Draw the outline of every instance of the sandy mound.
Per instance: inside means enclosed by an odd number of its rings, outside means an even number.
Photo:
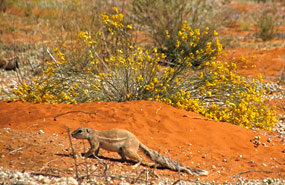
[[[268,177],[285,179],[285,160],[284,139],[275,133],[271,132],[248,130],[231,124],[205,120],[199,115],[174,108],[170,106],[155,102],[143,101],[134,101],[121,103],[107,102],[86,103],[75,105],[58,104],[60,105],[34,104],[18,102],[8,103],[0,103],[0,132],[0,165],[7,169],[14,169],[30,171],[41,171],[44,165],[50,165],[62,172],[66,169],[73,167],[73,159],[68,156],[70,153],[68,139],[66,132],[66,125],[72,129],[83,126],[95,129],[103,129],[120,128],[129,130],[137,136],[141,142],[153,149],[173,158],[190,167],[204,169],[210,172],[209,176],[199,178],[203,181],[215,180],[217,182],[232,181],[234,176],[243,171],[254,170],[240,175],[247,178],[263,179]],[[131,164],[123,164],[117,161],[112,161],[112,167],[122,166],[119,170],[131,170]],[[158,175],[177,177],[177,173],[166,170],[157,169]],[[108,155],[112,158],[119,158],[117,154],[106,152],[102,150],[99,155],[104,156]],[[257,148],[253,142],[255,138],[262,143]],[[94,163],[98,163],[97,159],[89,159]],[[73,141],[78,145],[83,145],[78,141]],[[10,128],[14,130],[8,130],[2,128]],[[48,163],[51,159],[56,161]],[[190,175],[190,179],[196,179]],[[44,133],[40,134],[41,129]],[[260,136],[259,140],[256,136]]]

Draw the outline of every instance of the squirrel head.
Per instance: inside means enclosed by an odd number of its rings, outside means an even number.
[[[72,135],[73,138],[80,139],[86,139],[90,138],[90,134],[93,133],[93,130],[88,128],[77,128],[77,129],[73,131],[71,135]]]

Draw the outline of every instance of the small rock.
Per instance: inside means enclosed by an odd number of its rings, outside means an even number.
[[[252,164],[256,163],[252,160],[250,161],[248,162]]]
[[[67,177],[66,180],[67,184],[76,185],[79,183],[72,177]],[[63,180],[63,182],[64,182],[64,181]]]
[[[39,134],[44,134],[45,132],[43,130],[39,130]]]
[[[111,180],[111,177],[107,177],[107,181],[110,182],[111,182],[112,178]]]
[[[20,185],[25,185],[26,183],[24,179],[22,179],[18,180],[15,184]]]
[[[211,166],[212,169],[216,169],[216,166],[214,165]]]
[[[95,165],[92,165],[91,170],[95,171],[97,168]]]

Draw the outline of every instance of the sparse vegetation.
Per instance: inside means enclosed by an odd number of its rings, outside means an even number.
[[[277,31],[277,25],[279,24],[280,20],[280,19],[277,8],[273,7],[274,8],[268,8],[268,7],[262,10],[261,10],[260,14],[256,15],[256,24],[255,22],[256,30],[256,36],[264,41],[272,40],[276,35]]]
[[[106,101],[151,100],[159,101],[183,109],[196,112],[217,120],[231,122],[248,128],[255,127],[266,129],[274,128],[275,112],[271,110],[263,103],[266,93],[266,89],[258,87],[255,81],[251,82],[245,78],[236,74],[236,63],[223,63],[215,60],[217,55],[221,55],[222,47],[218,39],[207,43],[205,47],[187,54],[189,56],[177,55],[175,59],[176,66],[161,67],[159,62],[168,56],[164,53],[159,52],[155,47],[150,50],[143,49],[135,45],[131,32],[133,28],[132,24],[125,23],[123,14],[114,6],[111,15],[103,12],[101,16],[103,28],[92,36],[88,31],[80,32],[78,36],[83,42],[80,49],[88,55],[78,65],[58,49],[53,49],[57,57],[50,61],[46,62],[47,67],[40,77],[36,77],[30,82],[23,81],[21,85],[11,91],[17,96],[9,100],[18,100],[39,103],[79,103],[99,100]],[[185,21],[177,32],[178,38],[175,45],[175,50],[183,54],[185,46],[196,48],[202,37],[209,35],[217,36],[218,32],[209,33],[209,28],[192,30],[189,24]],[[202,60],[208,61],[202,66],[203,70],[198,70],[191,64]],[[171,35],[165,34],[166,39],[171,39]]]
[[[241,76],[237,73],[238,65],[232,61],[222,62],[216,59],[222,56],[222,45],[218,37],[218,30],[223,24],[223,19],[218,20],[222,14],[222,3],[215,1],[210,3],[206,1],[158,1],[133,1],[123,8],[121,4],[117,2],[118,8],[107,3],[98,0],[89,4],[79,1],[72,1],[64,3],[60,1],[41,2],[31,1],[31,3],[13,2],[13,6],[24,7],[24,16],[42,24],[49,23],[54,29],[51,35],[42,35],[50,39],[51,43],[40,46],[29,44],[26,48],[32,47],[33,51],[25,53],[35,57],[25,62],[31,66],[30,70],[24,70],[18,71],[18,86],[9,91],[2,91],[11,97],[5,100],[14,101],[20,100],[36,103],[80,103],[94,101],[108,101],[153,100],[165,103],[183,109],[196,112],[216,120],[229,122],[249,128],[255,127],[269,130],[273,128],[276,114],[274,109],[270,109],[264,102],[267,96],[268,89],[262,81],[262,76],[252,79]],[[13,46],[21,48],[21,41],[16,40]],[[33,63],[35,58],[42,61],[41,65]],[[215,12],[210,9],[214,6],[220,6]],[[155,13],[154,8],[161,14],[167,15],[162,17]],[[50,53],[46,52],[48,48],[53,48]],[[47,11],[53,13],[43,14]],[[146,42],[141,36],[146,38]]]
[[[132,129],[144,129],[151,132],[137,136],[148,138],[153,136],[153,130],[162,129],[157,135],[162,135],[152,146],[161,143],[161,147],[173,140],[173,134],[179,135],[167,154],[175,155],[177,145],[181,153],[176,156],[177,161],[186,159],[193,167],[202,168],[206,166],[217,183],[249,183],[241,175],[248,172],[247,178],[269,176],[262,181],[252,180],[252,183],[283,183],[273,178],[282,176],[280,158],[285,151],[280,150],[284,133],[284,111],[282,97],[284,100],[284,67],[280,63],[280,57],[284,63],[284,24],[285,12],[282,0],[247,0],[243,1],[213,0],[133,0],[129,1],[79,0],[0,0],[0,101],[11,102],[2,104],[4,142],[12,139],[16,141],[2,147],[4,151],[0,155],[4,164],[14,170],[4,172],[0,166],[1,179],[11,183],[31,182],[40,183],[106,183],[156,183],[168,173],[165,183],[178,183],[178,180],[168,178],[170,173],[160,171],[155,167],[150,169],[142,166],[135,170],[131,169],[131,163],[120,163],[115,159],[117,154],[109,161],[104,159],[94,163],[94,158],[75,158],[75,170],[70,168],[71,150],[66,149],[67,144],[55,141],[56,134],[44,137],[52,132],[63,134],[64,124],[74,125],[78,122],[93,126],[94,121],[103,127],[108,123],[120,123],[120,127]],[[193,181],[197,178],[178,174],[181,183],[185,177],[185,183],[207,183],[208,177]],[[216,123],[212,121],[228,122],[246,128],[253,128],[252,132],[226,124]],[[27,163],[27,159],[40,153],[42,158],[31,163]],[[87,102],[97,102],[79,105],[34,105],[38,103],[49,104],[77,104]],[[259,161],[258,170],[241,169],[245,166],[256,168],[253,161]],[[161,103],[180,109],[193,112],[204,116],[198,116],[166,106]],[[274,153],[274,161],[267,163],[265,155]],[[210,149],[199,150],[213,141],[217,144]],[[105,103],[101,101],[123,102],[136,100],[149,100],[123,103]],[[54,178],[60,175],[74,176],[76,172],[76,178]],[[189,131],[199,136],[192,142],[192,136],[188,137]],[[14,128],[24,128],[26,124],[30,125],[19,134]],[[237,158],[236,168],[227,160]],[[233,147],[228,151],[222,150],[230,143]],[[24,133],[30,129],[39,130],[38,134],[34,132]],[[171,135],[165,134],[168,129],[175,129]],[[85,147],[81,142],[79,151],[85,151]],[[250,151],[256,151],[260,151],[252,158]],[[36,103],[31,104],[13,103],[17,101]],[[57,124],[52,129],[47,122]],[[211,164],[207,163],[213,158],[217,159]],[[206,138],[202,145],[200,137]],[[226,176],[230,181],[222,182]],[[231,143],[232,138],[240,138]],[[214,128],[224,132],[217,133]],[[274,132],[260,131],[255,128]],[[15,169],[26,173],[14,172]],[[44,174],[51,178],[42,178]],[[212,134],[216,137],[205,137]],[[208,157],[209,151],[214,154]],[[16,117],[21,112],[21,118]],[[170,138],[163,143],[164,138]],[[239,143],[242,138],[245,142]],[[55,145],[60,146],[54,150]],[[161,153],[168,152],[163,149]]]

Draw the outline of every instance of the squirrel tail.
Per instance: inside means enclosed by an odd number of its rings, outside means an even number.
[[[193,175],[202,176],[208,175],[208,171],[199,169],[193,169],[186,166],[184,166],[174,161],[170,158],[163,155],[149,148],[141,143],[140,142],[140,147],[145,154],[153,161],[159,164],[161,167],[170,169],[174,171],[178,171],[178,170],[186,172],[189,174]]]

